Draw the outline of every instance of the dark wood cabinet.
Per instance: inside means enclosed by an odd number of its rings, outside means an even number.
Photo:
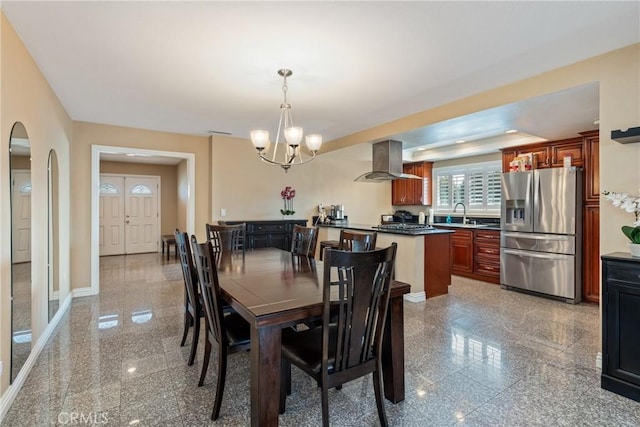
[[[554,167],[563,167],[564,157],[568,155],[572,157],[572,166],[584,167],[584,146],[582,137],[573,138],[542,143],[531,144],[523,146],[512,147],[502,150],[503,155],[503,172],[509,172],[509,163],[517,156],[530,153],[532,154],[533,169],[540,169]]]
[[[485,276],[481,280],[489,281],[495,283],[499,283],[500,275],[500,231],[496,230],[475,230],[474,239],[474,273],[481,276]]]
[[[599,243],[599,205],[595,206],[585,206],[583,213],[583,236],[589,236],[588,239],[583,237],[583,251],[582,255],[583,261],[582,271],[583,289],[583,301],[598,303],[600,299],[600,266]]]
[[[571,156],[571,166],[583,167],[584,163],[583,142],[581,137],[564,143],[558,143],[550,145],[551,163],[551,167],[564,167],[564,156]]]
[[[423,179],[397,179],[392,181],[392,205],[431,205],[432,201],[431,189],[432,183],[432,162],[419,162],[415,163],[407,163],[403,165],[403,173],[415,175]]]
[[[585,132],[582,133],[584,141],[584,168],[585,172],[584,179],[584,202],[588,205],[599,205],[600,197],[599,174],[599,133],[598,129],[593,131]]]
[[[603,353],[601,383],[602,388],[640,402],[640,341],[639,337],[640,325],[640,258],[634,258],[625,253],[614,253],[602,256],[603,267],[602,286],[603,291],[602,318],[602,347]]]
[[[451,237],[450,260],[451,258],[451,274],[458,275],[492,283],[499,284],[500,276],[500,230],[490,230],[479,228],[462,229],[458,227],[439,227],[437,228],[444,228],[454,231]]]
[[[226,221],[224,222],[231,225],[245,222],[247,227],[246,235],[247,249],[251,250],[253,249],[273,247],[289,251],[291,247],[291,238],[294,225],[299,225],[306,226],[308,220],[258,220],[256,221]]]
[[[473,230],[463,230],[457,229],[451,238],[451,254],[452,272],[453,274],[464,273],[469,273],[473,272]]]

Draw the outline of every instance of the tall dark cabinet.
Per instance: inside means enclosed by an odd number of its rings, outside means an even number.
[[[601,383],[602,388],[640,402],[640,258],[634,258],[626,253],[613,253],[602,256],[602,296],[603,301],[602,330],[602,347],[603,353]]]

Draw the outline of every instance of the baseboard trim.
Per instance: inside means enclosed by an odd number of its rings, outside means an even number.
[[[596,367],[600,369],[602,369],[602,352],[598,352],[596,356]]]
[[[426,294],[423,290],[422,292],[411,293],[407,294],[404,295],[404,300],[415,303],[422,302],[426,300]]]
[[[91,287],[86,287],[82,288],[77,288],[72,290],[73,298],[76,298],[81,297],[90,296],[94,295],[93,291]]]
[[[69,309],[73,296],[69,293],[59,308],[57,312],[51,320],[32,349],[30,354],[13,383],[7,388],[0,398],[0,423],[3,420],[26,380],[37,359],[62,318]]]

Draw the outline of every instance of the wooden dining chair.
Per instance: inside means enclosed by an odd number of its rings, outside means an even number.
[[[177,251],[181,265],[185,287],[185,306],[184,329],[180,346],[184,346],[190,328],[193,326],[193,332],[190,355],[188,361],[189,366],[193,365],[199,340],[200,324],[200,320],[204,315],[200,294],[198,287],[198,276],[196,268],[194,264],[187,233],[183,233],[176,229],[174,234],[176,243]]]
[[[286,329],[282,332],[280,414],[285,412],[287,394],[291,392],[291,363],[316,380],[321,389],[323,427],[329,425],[328,408],[328,390],[373,372],[373,383],[379,418],[382,426],[388,426],[384,404],[381,361],[382,341],[389,298],[390,281],[395,259],[397,244],[393,243],[388,248],[364,252],[355,252],[327,249],[324,256],[323,293],[323,312],[321,327],[297,331]],[[334,319],[336,308],[338,312]]]
[[[242,251],[243,255],[246,253],[245,250],[246,223],[240,223],[242,224],[226,225],[222,225],[206,224],[207,240],[211,242],[214,252],[233,252]]]
[[[342,229],[340,233],[338,249],[346,251],[370,251],[376,249],[376,244],[377,232],[354,232]]]
[[[291,253],[308,257],[313,258],[315,257],[318,235],[318,227],[306,227],[296,224],[293,229],[292,238]]]
[[[192,235],[191,240],[204,308],[207,334],[205,342],[205,348],[202,369],[198,385],[202,386],[206,377],[212,346],[217,346],[218,361],[217,366],[216,391],[211,419],[216,420],[219,416],[224,390],[228,355],[250,349],[250,326],[237,312],[225,313],[216,268],[216,257],[213,251],[212,243],[208,241],[203,244],[198,244],[196,237]]]

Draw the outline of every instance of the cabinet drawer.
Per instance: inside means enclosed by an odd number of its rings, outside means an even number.
[[[490,264],[486,264],[476,263],[475,273],[494,277],[499,278],[500,276],[500,269],[499,265]]]
[[[473,231],[467,230],[455,230],[451,238],[456,241],[462,241],[469,242],[473,240]]]
[[[631,283],[636,284],[640,287],[640,272],[638,267],[628,265],[630,264],[625,264],[614,262],[609,262],[607,266],[607,280],[614,280],[623,281]]]
[[[475,248],[475,252],[476,256],[481,255],[489,256],[493,256],[499,259],[500,249],[499,245],[489,245],[478,243],[476,240]]]
[[[482,230],[476,230],[476,239],[482,239],[483,241],[486,240],[491,242],[495,242],[495,244],[499,246],[500,235],[500,231]]]
[[[287,225],[282,223],[280,224],[257,224],[253,225],[253,229],[252,232],[257,233],[262,233],[281,232],[279,233],[285,232],[286,226]]]

